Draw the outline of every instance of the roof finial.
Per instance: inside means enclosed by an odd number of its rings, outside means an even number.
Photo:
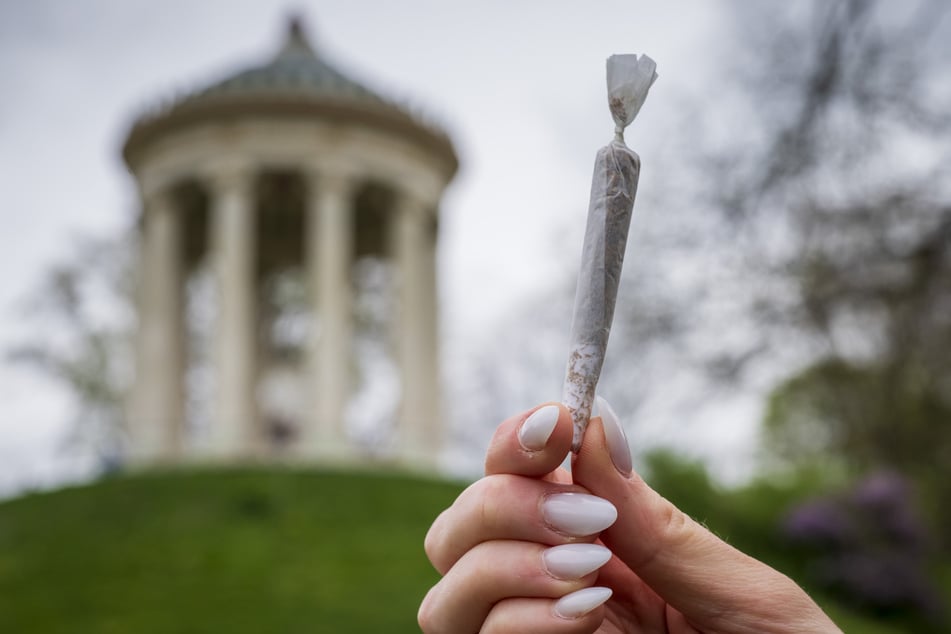
[[[287,31],[284,44],[278,54],[278,57],[284,57],[290,55],[297,55],[304,54],[314,56],[315,52],[306,35],[302,16],[296,12],[289,15]]]

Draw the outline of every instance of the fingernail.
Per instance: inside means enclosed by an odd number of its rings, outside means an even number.
[[[595,400],[601,416],[604,431],[610,456],[617,470],[625,477],[631,476],[632,468],[632,462],[630,450],[626,435],[618,417],[611,405],[603,397],[597,396]]]
[[[544,551],[543,556],[544,565],[549,574],[558,579],[565,580],[579,579],[597,570],[609,561],[612,555],[611,551],[603,546],[595,544],[582,544],[568,544],[552,547]]]
[[[568,619],[573,619],[581,617],[605,602],[612,596],[612,589],[604,587],[590,587],[567,594],[557,601],[554,607],[554,611],[557,616]]]
[[[518,439],[523,448],[529,451],[539,451],[545,447],[556,425],[559,414],[559,408],[555,405],[548,405],[533,412],[524,422],[518,432]]]
[[[580,493],[559,493],[548,496],[542,504],[542,512],[547,523],[556,530],[570,536],[580,537],[595,534],[611,526],[617,518],[617,511],[613,504],[601,498],[592,495]]]

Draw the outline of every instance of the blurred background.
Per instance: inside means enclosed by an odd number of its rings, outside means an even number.
[[[564,3],[327,2],[3,3],[0,9],[0,188],[4,194],[0,312],[0,627],[12,632],[207,631],[415,631],[415,607],[435,578],[420,548],[428,524],[480,470],[484,447],[499,420],[559,395],[594,152],[613,136],[605,101],[604,58],[615,52],[648,53],[661,76],[626,138],[643,165],[615,325],[599,390],[623,416],[637,464],[654,487],[736,546],[776,566],[804,585],[848,632],[946,632],[951,584],[951,128],[951,28],[944,3],[851,1],[756,5],[738,2],[604,3],[595,8]],[[234,234],[255,240],[254,258],[235,258]],[[350,249],[348,266],[318,256],[339,243]],[[331,240],[334,219],[349,218],[347,241]],[[238,209],[257,219],[251,226],[225,222]],[[332,378],[321,358],[347,366]],[[341,178],[349,195],[331,196]]]

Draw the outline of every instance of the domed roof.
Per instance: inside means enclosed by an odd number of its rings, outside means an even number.
[[[420,120],[406,110],[385,99],[362,84],[348,77],[326,61],[311,45],[299,18],[291,18],[282,48],[268,63],[248,68],[141,117],[134,123],[123,149],[125,160],[131,165],[138,151],[163,133],[200,121],[258,114],[301,115],[355,121],[406,134],[447,159],[454,173],[457,165],[456,155],[448,138],[442,130]]]
[[[366,100],[383,106],[385,101],[365,86],[347,77],[316,54],[304,32],[301,21],[294,17],[290,22],[284,45],[270,62],[261,66],[249,68],[208,87],[189,97],[189,101],[209,99],[260,92],[283,92],[305,96],[318,96],[342,99]]]

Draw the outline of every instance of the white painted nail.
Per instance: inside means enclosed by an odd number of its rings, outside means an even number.
[[[551,527],[560,532],[568,535],[578,537],[591,535],[606,529],[614,523],[617,517],[617,511],[613,504],[601,498],[592,495],[581,493],[559,493],[548,496],[541,505],[544,518]]]
[[[565,580],[573,580],[582,578],[600,568],[610,560],[612,555],[611,551],[603,546],[595,544],[583,544],[579,543],[555,546],[544,551],[543,560],[546,570],[555,578]]]
[[[559,408],[555,405],[548,405],[533,412],[523,423],[518,433],[518,439],[523,448],[529,451],[539,451],[545,447],[556,425],[559,414]]]
[[[572,619],[578,618],[588,613],[608,600],[612,595],[612,589],[604,587],[591,587],[576,591],[566,595],[557,601],[554,607],[555,614],[561,618]]]
[[[623,476],[628,477],[632,471],[632,460],[628,440],[616,412],[604,398],[597,396],[596,401],[601,417],[606,440],[611,458],[616,468]]]

